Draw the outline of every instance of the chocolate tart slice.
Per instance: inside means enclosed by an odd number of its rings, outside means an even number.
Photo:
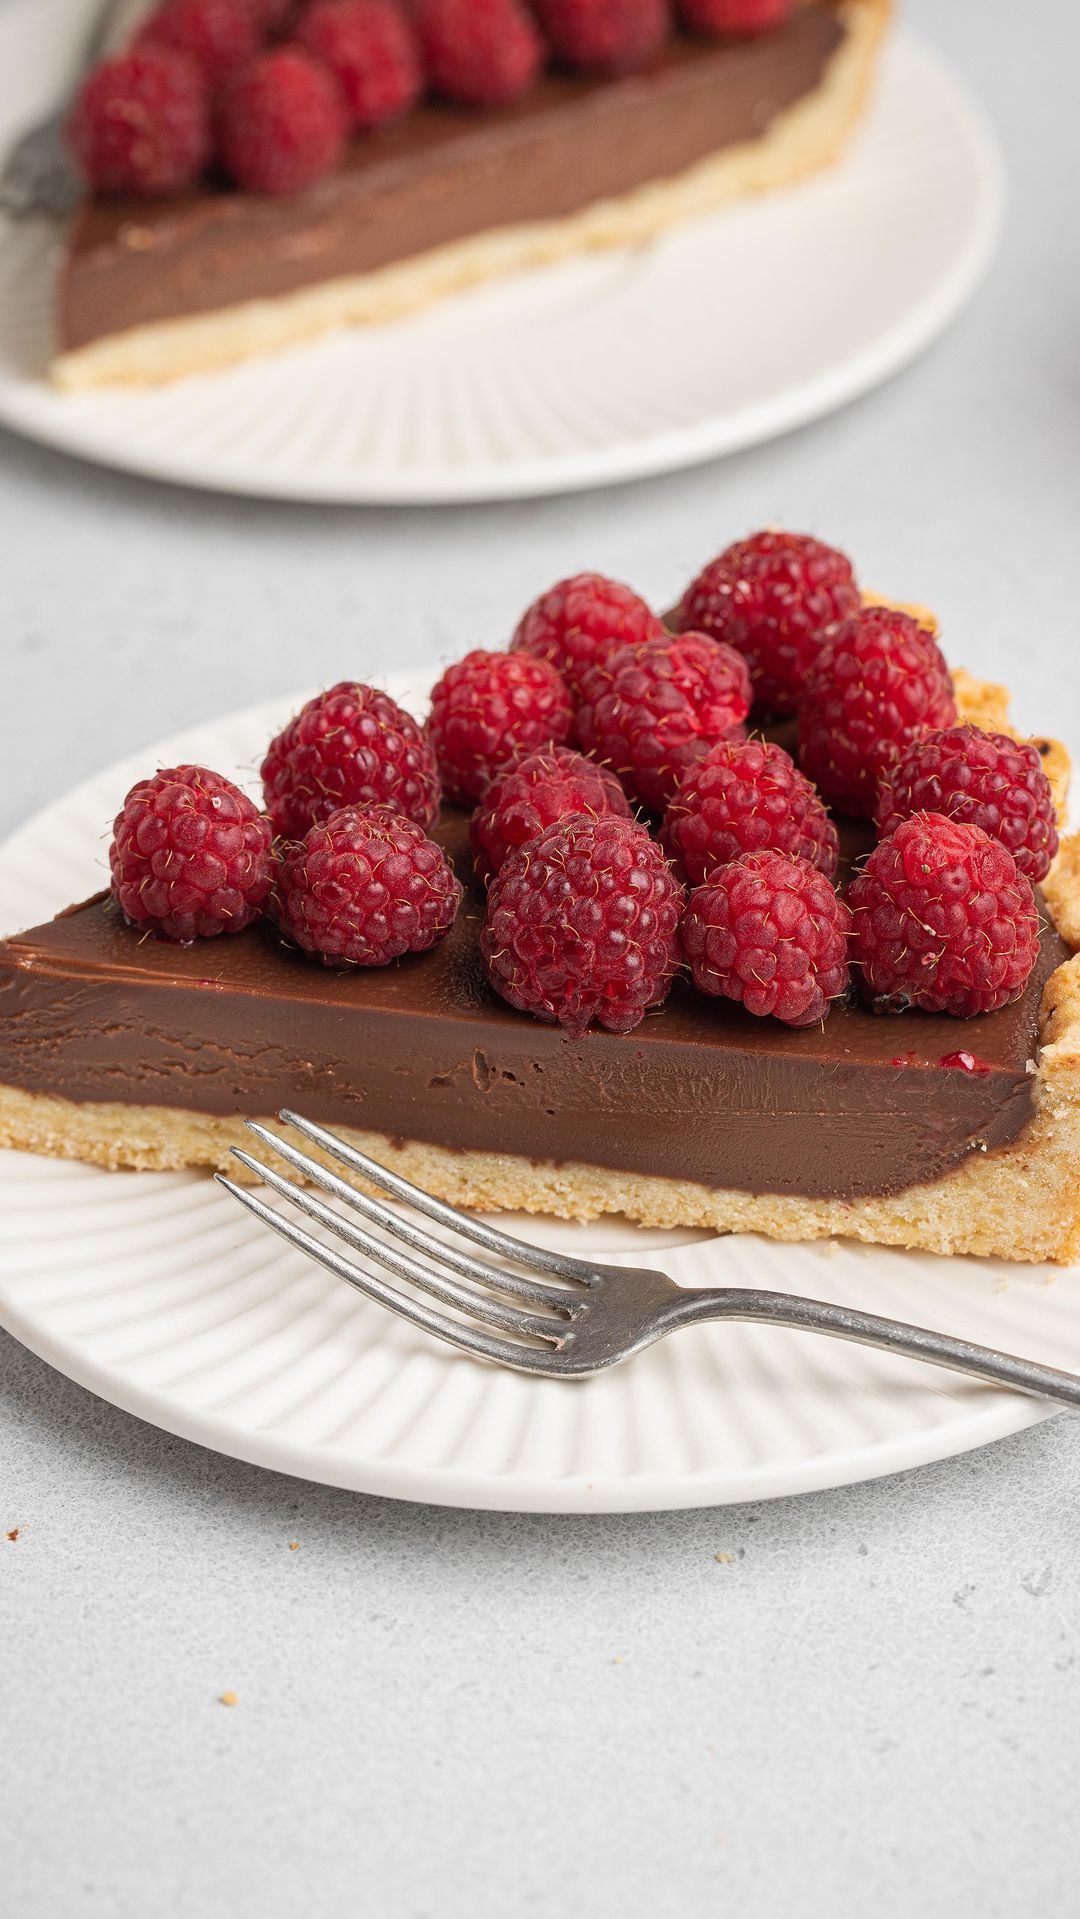
[[[627,1037],[597,1031],[578,1041],[513,1011],[488,988],[478,953],[480,897],[475,893],[441,947],[388,969],[331,973],[282,945],[269,925],[185,947],[138,937],[104,894],[0,946],[0,1143],[116,1167],[224,1166],[247,1117],[270,1117],[285,1104],[343,1132],[377,1158],[450,1201],[479,1209],[521,1208],[581,1219],[618,1211],[649,1225],[756,1231],[791,1240],[843,1233],[876,1243],[1064,1262],[1080,1252],[1080,965],[1053,922],[1075,940],[1080,913],[1080,842],[1069,841],[1047,884],[1041,958],[1021,1000],[997,1013],[964,1022],[918,1014],[879,1018],[855,1000],[837,1007],[822,1028],[794,1031],[677,985],[666,1005]],[[438,831],[464,877],[468,866],[466,816],[448,808]],[[997,691],[957,674],[966,714],[988,707]],[[865,828],[850,829],[845,853],[857,855]],[[962,1051],[972,1066],[946,1063]]]
[[[834,159],[859,114],[891,0],[803,0],[785,25],[760,39],[716,44],[675,35],[647,73],[599,81],[550,71],[519,104],[488,112],[426,104],[390,130],[354,142],[340,170],[293,199],[268,199],[210,186],[168,200],[90,199],[74,217],[60,271],[54,377],[62,386],[157,382],[276,349],[339,325],[388,321],[461,288],[581,250],[640,243],[677,222],[715,209],[746,194],[782,185]]]

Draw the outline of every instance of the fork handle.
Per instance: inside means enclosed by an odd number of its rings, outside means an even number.
[[[675,1303],[665,1327],[665,1332],[709,1320],[735,1320],[783,1326],[846,1340],[916,1359],[1080,1410],[1080,1375],[924,1328],[823,1301],[785,1294],[732,1288],[694,1290]]]

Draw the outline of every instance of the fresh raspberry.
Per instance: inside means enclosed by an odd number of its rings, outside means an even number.
[[[282,45],[261,54],[227,83],[221,94],[218,112],[219,157],[227,175],[247,192],[279,196],[298,192],[334,169],[343,154],[349,120],[341,91],[330,72],[300,47]]]
[[[799,749],[802,768],[818,787],[826,801],[848,814],[872,817],[878,781],[887,768],[912,741],[929,729],[952,726],[957,716],[947,665],[932,635],[909,615],[886,607],[866,607],[845,624],[833,642],[822,651],[809,681],[800,712]]]
[[[208,100],[203,77],[191,59],[168,49],[144,47],[125,52],[92,68],[79,90],[65,129],[70,150],[88,185],[100,194],[130,194],[146,197],[176,193],[193,183],[210,158],[212,140]]]
[[[415,19],[428,76],[435,91],[450,100],[473,106],[494,106],[510,102],[525,93],[540,72],[546,51],[528,8],[519,0],[419,0]]]
[[[561,581],[539,597],[525,612],[511,641],[511,651],[523,651],[549,660],[559,670],[575,697],[579,697],[584,674],[593,666],[604,664],[620,645],[640,642],[662,634],[661,624],[644,601],[627,586],[599,574],[583,573]]]
[[[309,53],[321,61],[334,75],[342,91],[354,126],[363,130],[378,127],[406,113],[419,98],[423,82],[418,45],[410,21],[395,0],[317,0],[301,18],[297,38]]]
[[[537,14],[559,60],[571,67],[590,71],[625,72],[644,66],[660,48],[671,26],[669,0],[535,0]]]
[[[214,87],[253,58],[259,47],[262,35],[250,0],[164,0],[164,4],[153,13],[137,35],[136,46],[166,46],[187,55],[196,63],[210,87]]]
[[[252,15],[262,40],[276,35],[288,27],[294,12],[294,0],[245,0]]]
[[[310,700],[271,743],[260,768],[267,810],[279,835],[298,840],[313,824],[345,806],[368,808],[385,803],[426,830],[433,823],[439,810],[440,788],[434,753],[420,726],[386,693],[358,682],[342,681]]]
[[[656,810],[662,810],[691,765],[744,722],[750,707],[750,676],[744,659],[732,649],[694,632],[676,636],[665,635],[619,649],[606,663],[590,670],[585,677],[582,703],[577,712],[577,739],[589,754],[612,765],[631,797]]]
[[[680,931],[680,945],[698,991],[739,1001],[755,1017],[773,1016],[796,1028],[819,1023],[827,1016],[833,1001],[847,991],[850,914],[826,877],[811,863],[779,851],[747,853],[719,871],[710,883],[692,892]]]
[[[824,644],[834,637],[841,622],[859,610],[860,596],[850,561],[842,553],[806,535],[767,529],[732,545],[704,568],[690,587],[680,609],[680,623],[730,644],[745,655],[751,668],[756,702],[775,713],[797,711],[807,676]]]
[[[687,772],[666,813],[660,839],[680,876],[696,886],[713,879],[718,870],[745,853],[764,850],[782,852],[808,861],[829,878],[835,877],[838,860],[838,833],[816,791],[783,748],[762,738],[721,742]]]
[[[912,743],[884,775],[878,789],[875,819],[881,836],[888,836],[901,821],[919,812],[934,812],[978,826],[1009,848],[1020,871],[1034,884],[1044,879],[1059,845],[1053,796],[1036,747],[1001,734],[988,733],[973,725],[961,725],[922,736]]]
[[[477,649],[449,667],[433,689],[428,731],[448,796],[463,802],[481,800],[496,771],[543,747],[563,745],[570,734],[573,712],[570,696],[560,675],[548,661],[521,654],[491,652]]]
[[[474,813],[469,828],[477,876],[488,883],[501,869],[510,853],[571,813],[630,817],[630,807],[616,775],[568,747],[553,747],[526,756],[491,782],[483,803]]]
[[[490,887],[480,947],[493,987],[512,1005],[579,1038],[593,1021],[612,1032],[627,1033],[639,1024],[646,1011],[666,999],[677,964],[677,931],[684,895],[660,849],[640,825],[610,813],[597,817],[572,813],[511,854]]]
[[[443,850],[419,826],[388,806],[360,807],[347,806],[313,825],[300,843],[290,848],[283,858],[275,891],[278,924],[284,935],[331,967],[386,965],[406,954],[426,951],[450,931],[463,893]]]
[[[156,773],[132,786],[116,819],[110,853],[112,889],[126,920],[134,927],[180,942],[242,930],[258,916],[270,890],[272,871],[272,829],[248,797],[227,779],[201,766],[185,765]]]
[[[963,1017],[992,1012],[1018,998],[1035,964],[1039,948],[1039,926],[1032,888],[1006,848],[976,825],[949,819],[938,813],[922,813],[902,822],[888,838],[881,841],[847,891],[853,922],[853,957],[861,971],[866,992],[879,1011],[902,1011],[909,1007]]]
[[[752,37],[771,31],[785,22],[793,10],[794,0],[678,0],[678,10],[684,25],[693,31],[708,35],[740,37]]]

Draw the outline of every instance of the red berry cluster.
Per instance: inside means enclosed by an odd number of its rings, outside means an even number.
[[[111,859],[115,895],[131,924],[176,940],[239,931],[267,910],[285,938],[334,967],[382,965],[433,946],[453,925],[463,891],[440,845],[430,837],[442,797],[469,807],[474,870],[487,892],[480,947],[492,987],[515,1007],[580,1037],[590,1025],[625,1034],[665,1000],[681,962],[695,990],[798,1027],[822,1021],[855,974],[875,1009],[969,1015],[992,1012],[1021,993],[1038,956],[1039,924],[1031,883],[1044,878],[1058,844],[1051,790],[1035,748],[957,721],[951,680],[935,638],[909,615],[883,606],[848,606],[857,589],[847,558],[807,537],[773,531],[736,544],[705,569],[685,600],[713,630],[670,633],[631,588],[594,573],[559,582],[527,609],[506,651],[473,650],[441,674],[424,728],[384,692],[346,680],[310,701],[271,742],[262,765],[266,815],[225,779],[195,766],[159,774],[133,788],[117,821]],[[827,805],[877,820],[878,843],[841,898],[835,887],[841,836]],[[775,709],[778,687],[797,720],[799,765],[777,740],[744,731],[755,689]]]
[[[283,937],[334,967],[386,965],[407,953],[424,952],[451,929],[463,892],[442,847],[428,836],[439,809],[439,778],[432,746],[415,721],[389,695],[357,682],[342,682],[310,701],[271,742],[262,765],[266,815],[231,782],[204,768],[189,766],[158,774],[132,788],[116,821],[110,859],[114,894],[127,921],[141,930],[179,941],[241,931],[264,912],[271,913]]]
[[[643,67],[659,53],[674,24],[669,0],[508,0],[303,0],[295,8],[289,0],[164,0],[127,49],[97,64],[79,89],[67,127],[71,149],[90,188],[103,194],[169,195],[186,189],[214,162],[237,187],[260,194],[290,194],[302,190],[339,165],[348,136],[377,128],[415,109],[425,94],[480,110],[499,108],[524,96],[550,61],[586,73],[618,73]],[[752,36],[783,24],[795,0],[679,0],[679,16],[687,30],[708,35]]]

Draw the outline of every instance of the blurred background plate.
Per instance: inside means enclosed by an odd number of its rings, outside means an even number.
[[[599,1512],[713,1505],[804,1492],[879,1476],[965,1451],[1046,1418],[1047,1406],[921,1364],[766,1325],[702,1326],[669,1339],[620,1368],[580,1383],[537,1379],[491,1369],[435,1342],[352,1291],[268,1234],[202,1173],[120,1173],[0,1151],[0,1325],[77,1383],[159,1427],[231,1456],[329,1485],[434,1503],[508,1510]],[[1060,1269],[865,1247],[849,1242],[786,1246],[748,1235],[645,1231],[616,1216],[587,1227],[541,1218],[510,1221],[524,1236],[616,1262],[659,1264],[682,1284],[780,1288],[860,1306],[1080,1369],[1080,1288]],[[151,765],[199,761],[245,782],[270,736],[300,703],[301,695],[234,714],[144,749],[58,800],[0,847],[0,890],[9,924],[35,923],[105,880],[104,831],[133,781]],[[401,681],[390,689],[419,713],[427,685]]]
[[[690,225],[638,249],[600,254],[512,277],[389,327],[341,332],[267,360],[149,390],[57,395],[45,380],[57,235],[39,223],[0,226],[0,421],[32,438],[107,465],[177,483],[241,494],[356,503],[437,503],[525,497],[598,486],[677,469],[763,441],[819,417],[880,383],[924,349],[967,301],[991,253],[1000,210],[1000,169],[993,135],[961,85],[921,43],[901,31],[888,47],[868,117],[840,165],[797,186]],[[0,107],[0,148],[64,94],[96,0],[47,0],[0,17],[0,71],[20,76]]]

